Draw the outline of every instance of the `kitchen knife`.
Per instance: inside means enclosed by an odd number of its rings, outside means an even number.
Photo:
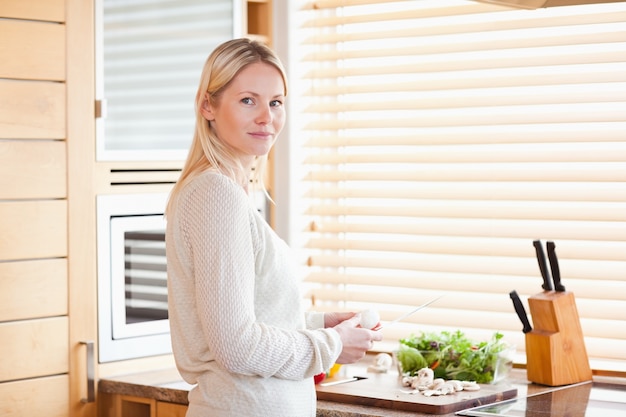
[[[442,298],[445,294],[444,294],[433,299],[400,316],[392,321],[386,324],[385,327],[387,327],[403,320],[414,314],[420,310],[424,308],[438,300]],[[379,330],[383,328],[383,326],[382,325],[372,330]]]
[[[529,333],[532,329],[526,311],[519,297],[519,296],[515,290],[512,290],[509,295],[513,302],[514,308],[523,325],[523,330],[522,328],[523,333]]]
[[[555,250],[555,243],[551,241],[547,241],[547,250],[548,258],[550,263],[550,267],[555,291],[561,292],[565,291],[565,287],[561,283],[560,268],[559,268],[557,256]]]
[[[549,291],[553,290],[552,281],[551,281],[547,266],[546,259],[540,240],[533,241],[533,246],[535,247],[536,255],[543,280],[543,284],[542,287],[545,291]]]
[[[356,381],[360,380],[367,379],[367,377],[355,376],[354,377],[335,381],[323,382],[318,385],[323,386],[325,386],[324,387],[337,385]]]

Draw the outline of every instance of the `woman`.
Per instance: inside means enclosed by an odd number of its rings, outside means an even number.
[[[382,338],[381,332],[360,328],[358,313],[303,314],[300,303],[301,297],[296,269],[286,244],[279,239],[256,210],[248,195],[249,184],[262,178],[263,164],[285,121],[286,76],[278,57],[265,45],[246,39],[236,39],[222,44],[210,56],[204,66],[196,99],[196,128],[188,157],[178,182],[173,189],[167,207],[167,231],[166,235],[169,291],[169,314],[174,355],[179,370],[185,381],[198,386],[190,391],[188,416],[269,416],[302,417],[315,415],[316,401],[313,376],[329,369],[333,363],[351,363],[361,359],[374,342]]]

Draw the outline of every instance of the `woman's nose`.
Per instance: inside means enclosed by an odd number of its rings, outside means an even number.
[[[256,118],[256,122],[259,124],[268,124],[270,123],[272,119],[272,115],[271,110],[269,106],[259,106],[259,111]]]

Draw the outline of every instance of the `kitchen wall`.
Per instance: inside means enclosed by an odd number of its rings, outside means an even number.
[[[32,415],[67,416],[69,393],[68,333],[69,329],[68,307],[67,170],[66,52],[65,1],[61,0],[27,2],[17,0],[3,1],[0,7],[0,137],[0,341],[0,415]]]

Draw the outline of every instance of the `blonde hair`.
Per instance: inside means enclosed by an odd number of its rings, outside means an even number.
[[[178,194],[183,187],[199,174],[211,168],[217,169],[241,184],[251,181],[265,192],[265,186],[263,180],[268,156],[257,157],[252,172],[248,172],[234,155],[233,151],[219,138],[215,134],[209,123],[203,116],[200,110],[206,95],[214,106],[219,99],[222,92],[242,69],[254,63],[262,62],[274,66],[280,73],[283,79],[285,97],[287,93],[287,77],[282,64],[275,52],[265,45],[257,41],[245,38],[241,38],[225,42],[217,47],[210,55],[204,65],[195,99],[195,113],[196,117],[194,134],[187,158],[178,180],[171,191],[167,205],[166,214],[170,212]]]

